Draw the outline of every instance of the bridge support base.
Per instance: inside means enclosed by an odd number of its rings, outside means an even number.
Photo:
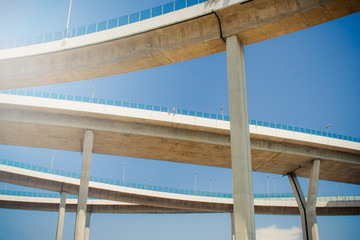
[[[85,233],[84,240],[89,240],[90,232],[90,224],[91,212],[87,212],[86,214],[86,218]]]
[[[82,167],[80,183],[78,201],[78,205],[76,218],[75,233],[74,240],[83,240],[85,232],[85,222],[87,206],[88,190],[89,181],[90,173],[91,157],[93,145],[94,133],[90,130],[85,131],[83,151]]]
[[[312,163],[309,179],[308,194],[307,200],[306,201],[302,191],[299,183],[295,174],[296,173],[292,173],[288,174],[288,177],[298,205],[300,213],[301,219],[303,238],[303,240],[318,240],[319,238],[318,229],[316,219],[316,207],[317,189],[319,176],[320,164],[320,160],[316,159]]]
[[[236,35],[227,38],[226,43],[228,80],[229,98],[231,149],[232,175],[234,204],[233,205],[234,240],[251,240],[255,239],[254,212],[254,204],[252,182],[252,175],[250,145],[250,140],[248,118],[247,100],[245,70],[244,57],[244,49],[243,45]]]
[[[65,192],[61,192],[61,196],[59,210],[58,221],[56,237],[56,240],[62,240],[63,232],[64,221],[65,213],[66,201],[67,193]]]

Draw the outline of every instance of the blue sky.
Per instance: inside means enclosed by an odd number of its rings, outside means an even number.
[[[358,28],[360,21],[360,14],[358,13],[322,25],[245,47],[245,52],[249,119],[281,123],[318,130],[322,130],[325,125],[330,124],[329,132],[359,137],[360,133],[359,93],[360,89],[360,32]],[[228,98],[226,64],[226,53],[219,53],[214,55],[171,65],[110,77],[66,84],[34,88],[41,91],[56,92],[90,97],[95,86],[95,97],[180,108],[220,114],[220,106],[225,105],[224,114],[228,115]],[[91,239],[112,239],[116,238],[133,239],[230,239],[230,214],[141,215],[115,214],[92,214]],[[142,183],[146,177],[148,184],[190,189],[194,189],[194,171],[197,170],[197,189],[209,191],[209,177],[212,177],[212,190],[220,192],[232,192],[231,171],[227,169],[103,155],[93,154],[91,175],[118,179],[122,179],[122,164],[126,162],[126,181]],[[1,1],[0,16],[0,40],[16,39],[65,29],[66,24],[69,1],[20,0],[16,1]],[[55,237],[57,213],[0,209],[0,239],[47,239]],[[169,2],[168,0],[97,1],[93,0],[73,0],[70,27],[77,27],[121,16]],[[338,217],[318,217],[319,230],[321,239],[357,239],[360,234],[357,224],[360,218],[351,216]],[[0,145],[0,158],[30,163],[50,167],[52,149],[38,149]],[[276,192],[292,192],[286,177],[262,173],[253,173],[254,193],[267,193],[266,175],[270,176],[270,192],[273,192],[274,176]],[[270,227],[274,225],[282,229],[290,229],[294,226],[300,227],[300,216],[272,216],[256,215],[255,224],[257,229]],[[76,172],[80,172],[81,164],[81,153],[75,152],[55,151],[54,168]],[[359,186],[320,181],[318,191],[320,195],[337,195],[337,185],[341,194],[360,195]],[[75,214],[67,212],[65,220],[64,239],[72,239],[74,231]],[[7,184],[6,188],[12,190],[41,191]],[[303,190],[307,190],[307,179],[301,179]],[[0,188],[4,189],[5,185],[0,182]]]

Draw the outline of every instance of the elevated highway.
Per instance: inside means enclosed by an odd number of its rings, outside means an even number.
[[[0,144],[34,147],[59,149],[73,151],[82,151],[83,133],[85,129],[93,129],[95,134],[93,152],[95,153],[143,158],[230,168],[230,122],[209,118],[185,115],[151,110],[85,102],[4,94],[0,94]],[[252,165],[252,170],[256,171],[274,173],[283,175],[292,172],[299,176],[308,177],[312,159],[321,159],[320,179],[347,183],[360,184],[360,143],[342,139],[325,137],[304,132],[299,132],[269,127],[250,125]]]
[[[125,203],[114,201],[98,199],[88,199],[87,211],[93,213],[145,213],[164,214],[187,213],[205,213],[203,212],[178,209],[160,208],[136,204]],[[22,196],[18,196],[6,194],[0,194],[0,208],[39,211],[59,211],[60,198]],[[342,197],[318,197],[317,204],[316,213],[321,216],[340,215],[360,215],[360,198],[357,196],[347,196],[347,200],[342,199]],[[273,198],[269,199],[265,198],[261,199],[254,197],[255,213],[258,214],[294,215],[299,215],[299,209],[295,200],[295,198]],[[77,199],[71,198],[66,198],[66,212],[76,212],[77,203]],[[21,192],[21,194],[27,195],[28,193]]]
[[[0,50],[0,89],[19,88],[70,82],[103,77],[151,68],[188,60],[224,51],[226,47],[225,40],[230,36],[237,36],[246,45],[251,44],[280,36],[304,29],[360,11],[360,4],[358,0],[255,0],[251,1],[243,0],[220,0],[210,4],[204,3],[194,5],[183,9],[112,29],[71,38],[30,46]]]

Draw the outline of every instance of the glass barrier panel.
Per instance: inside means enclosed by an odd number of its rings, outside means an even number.
[[[146,110],[152,110],[152,105],[146,105]]]
[[[316,131],[315,130],[311,130],[311,134],[314,135],[316,135]]]
[[[152,8],[151,12],[151,16],[154,17],[161,15],[162,15],[162,6],[159,6]]]
[[[25,163],[20,163],[20,167],[19,165],[20,168],[25,168]]]
[[[82,26],[82,27],[77,28],[76,36],[81,36],[86,34],[86,26]]]
[[[121,101],[115,101],[115,106],[121,106]]]
[[[27,93],[24,95],[29,96],[33,96],[34,92],[33,94],[33,91],[29,90],[25,92]]]
[[[127,25],[129,21],[129,15],[125,15],[127,16],[123,16],[119,18],[119,21],[118,26],[120,26]]]
[[[186,110],[181,110],[181,114],[184,115],[188,115],[188,111]]]
[[[168,108],[166,107],[161,107],[161,112],[168,112]]]
[[[4,49],[5,47],[5,42],[4,41],[0,41],[0,49]],[[26,40],[25,39],[25,41],[26,41]],[[30,44],[29,43],[29,45],[30,45]]]
[[[334,134],[333,132],[333,138],[337,138],[337,134]]]
[[[170,2],[172,3],[164,4],[163,7],[163,14],[170,13],[168,12],[173,12],[174,10],[174,2]]]
[[[35,37],[34,44],[39,44],[43,42],[44,35],[43,37],[43,35],[39,35]]]
[[[136,22],[140,21],[139,20],[139,12],[131,14],[129,16],[129,22],[130,24]]]
[[[65,100],[65,96],[66,98],[65,94],[59,94],[59,99],[64,100]]]
[[[76,101],[81,102],[81,98],[82,100],[81,96],[75,96],[74,101]]]
[[[187,7],[188,7],[198,4],[198,0],[187,0]]]
[[[148,10],[141,11],[140,16],[140,20],[142,20],[149,19],[151,16],[151,11],[150,9],[146,9]]]
[[[70,172],[66,172],[66,177],[71,177],[71,173]]]
[[[13,48],[15,45],[15,40],[7,40],[5,46],[5,48]]]
[[[105,99],[99,99],[99,104],[101,104],[105,105],[105,101],[106,103]]]
[[[328,133],[327,135],[328,137],[332,137],[332,133]]]
[[[53,40],[56,41],[61,40],[63,37],[64,32],[63,31],[59,31],[59,32],[54,33]]]
[[[176,0],[175,3],[175,11],[182,9],[186,7],[186,1],[184,0]]]
[[[106,105],[112,105],[110,106],[114,105],[114,101],[112,100],[106,100]]]
[[[254,120],[250,120],[250,124],[252,125],[256,125],[256,121]]]
[[[189,116],[195,116],[195,111],[189,111]]]
[[[202,3],[207,1],[209,0],[199,0],[199,3]]]
[[[338,139],[343,139],[343,136],[342,135],[338,135]]]
[[[111,185],[115,185],[115,180],[112,180],[111,178],[110,183]]]
[[[281,127],[281,129],[286,130],[287,130],[287,125],[282,124]]]
[[[137,104],[135,103],[130,103],[130,108],[137,108]]]
[[[96,24],[92,24],[87,26],[87,30],[86,34],[90,34],[96,32]]]
[[[276,124],[276,128],[279,129],[281,129],[281,125],[280,124]]]
[[[108,25],[107,29],[111,29],[117,27],[118,25],[118,18],[113,18],[115,19],[112,19],[108,21]]]
[[[18,90],[17,95],[19,95],[24,96],[25,94],[25,90]]]
[[[129,102],[123,102],[122,106],[125,107],[129,107],[130,103],[129,105]]]
[[[263,125],[262,121],[257,121],[256,124],[258,126],[262,126]]]
[[[217,119],[219,120],[223,120],[223,119],[222,115],[217,115]]]
[[[19,167],[19,162],[14,162],[14,167]]]
[[[196,112],[196,117],[203,117],[203,116],[202,112]]]
[[[25,39],[19,39],[15,41],[15,47],[22,47],[24,44]]]
[[[71,31],[71,38],[75,37],[76,35],[77,37],[77,33],[78,29],[77,28],[73,28]]]
[[[106,30],[107,26],[107,21],[103,21],[97,24],[97,32],[99,32],[105,30]]]
[[[145,109],[145,104],[138,104],[138,109]]]
[[[24,46],[29,46],[34,44],[35,39],[34,35],[33,37],[29,37],[25,39]]]
[[[230,121],[230,117],[228,116],[224,116],[224,120],[226,121]]]
[[[50,96],[51,99],[58,99],[58,94],[54,93],[51,93]]]
[[[75,96],[69,95],[67,95],[66,98],[66,100],[73,101],[74,97]]]
[[[212,119],[216,119],[216,114],[211,114],[210,118]]]
[[[154,106],[153,110],[156,111],[160,111],[160,107],[158,106]]]
[[[300,132],[303,133],[305,133],[305,129],[304,128],[300,128]]]
[[[298,127],[294,127],[294,131],[296,132],[300,132],[300,129]]]
[[[90,102],[90,98],[88,97],[83,97],[82,100],[84,102]]]
[[[359,139],[356,137],[354,137],[354,141],[357,142],[359,142]]]
[[[49,42],[51,42],[53,38],[53,33],[48,33],[50,34],[46,34],[44,38],[44,43]]]
[[[118,179],[115,183],[115,185],[121,186],[120,185],[120,181]]]
[[[176,109],[176,113],[179,114],[181,114],[181,110],[180,109]]]
[[[105,182],[107,185],[108,183],[109,185],[110,181],[109,179],[105,179],[104,183]]]

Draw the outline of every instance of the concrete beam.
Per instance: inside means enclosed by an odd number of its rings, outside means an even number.
[[[65,215],[66,199],[67,193],[65,192],[61,192],[61,196],[59,208],[58,224],[57,227],[56,240],[62,240],[63,233],[64,219]]]
[[[317,192],[319,176],[320,166],[320,161],[319,159],[315,159],[312,166],[311,170],[311,174],[309,178],[308,195],[306,205],[306,214],[308,223],[307,225],[308,229],[309,237],[310,240],[319,240],[319,236],[317,223],[316,218],[316,208]]]
[[[93,146],[94,138],[94,134],[92,130],[86,130],[84,136],[83,155],[81,175],[79,190],[78,207],[76,218],[75,233],[74,240],[83,240],[85,232],[85,222],[87,205],[88,191],[90,172],[91,158]]]
[[[226,39],[227,55],[229,100],[230,118],[231,161],[232,166],[233,198],[234,203],[233,206],[234,231],[236,240],[244,239],[251,240],[255,239],[254,212],[254,204],[252,184],[252,176],[249,127],[248,122],[247,99],[245,74],[244,51],[243,45],[240,41],[237,36],[232,36]]]

